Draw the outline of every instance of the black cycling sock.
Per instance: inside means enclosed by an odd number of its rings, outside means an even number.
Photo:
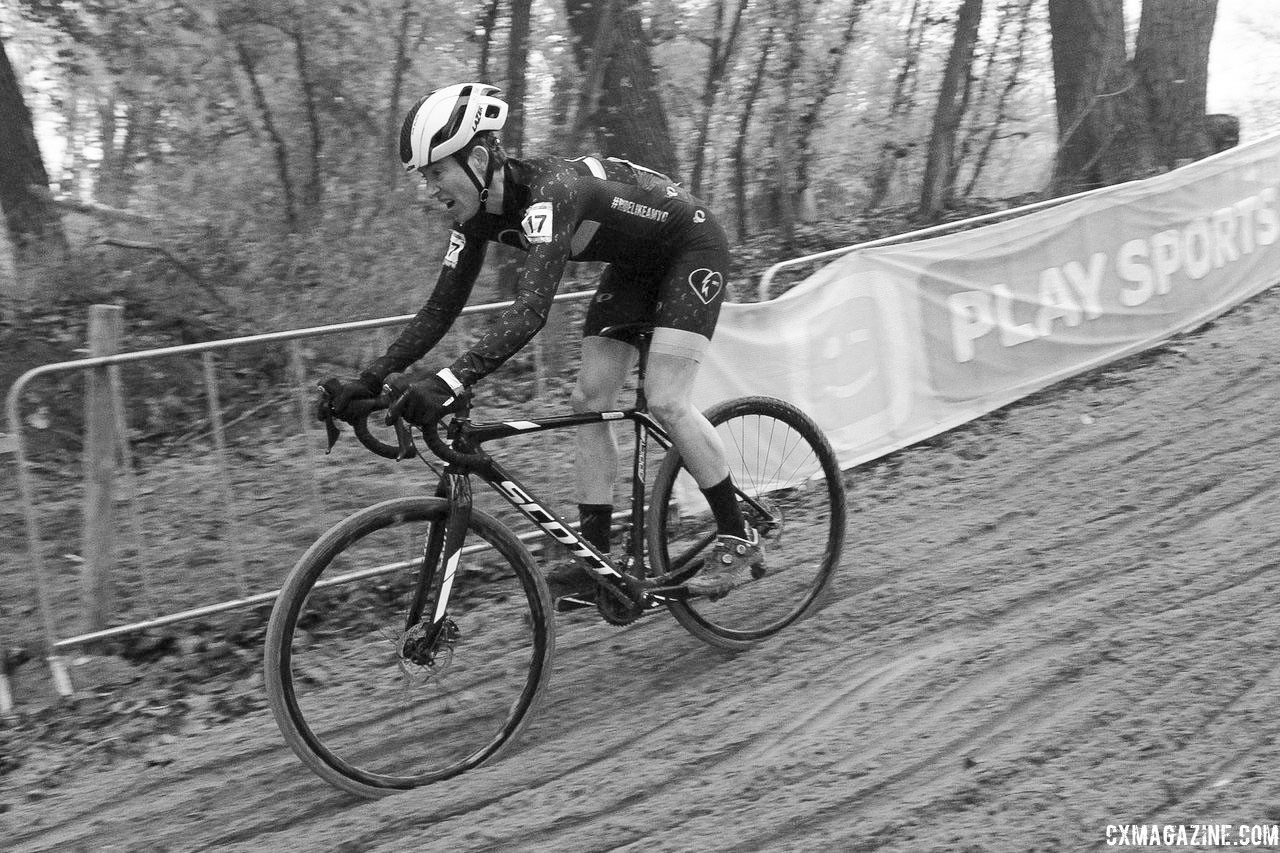
[[[723,481],[705,489],[701,489],[709,504],[717,525],[717,534],[730,535],[745,539],[747,535],[746,521],[738,502],[731,477],[727,476]]]
[[[613,506],[604,504],[579,504],[580,532],[584,539],[607,556],[610,552],[610,539],[612,523]]]

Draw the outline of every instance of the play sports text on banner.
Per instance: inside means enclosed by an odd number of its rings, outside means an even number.
[[[1148,348],[1199,325],[1280,281],[1280,136],[1272,136],[1154,178],[1112,188],[1010,221],[920,242],[857,252],[826,266],[781,297],[764,303],[727,303],[695,391],[700,406],[742,394],[770,394],[795,402],[821,423],[845,466],[872,459],[973,419],[1064,378]]]

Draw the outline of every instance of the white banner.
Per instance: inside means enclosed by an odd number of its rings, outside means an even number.
[[[1280,281],[1280,136],[1272,136],[1154,178],[1112,188],[1007,222],[914,243],[859,251],[827,266],[782,296],[763,303],[727,303],[694,392],[700,406],[746,394],[768,394],[795,402],[823,426],[845,467],[879,457],[973,419],[1060,380],[1151,347],[1200,325]]]

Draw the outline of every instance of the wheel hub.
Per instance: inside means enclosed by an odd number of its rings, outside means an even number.
[[[398,653],[402,665],[411,665],[431,670],[437,670],[446,667],[452,658],[460,633],[456,623],[447,617],[436,624],[418,623],[403,633],[398,644]]]

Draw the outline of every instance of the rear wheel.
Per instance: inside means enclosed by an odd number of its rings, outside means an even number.
[[[511,532],[480,510],[472,513],[468,541],[492,547],[464,547],[444,621],[431,628],[440,576],[440,544],[449,503],[439,498],[404,498],[378,504],[341,521],[309,549],[288,576],[271,616],[266,639],[265,681],[272,711],[288,744],[313,771],[335,786],[362,796],[377,797],[448,778],[494,757],[518,734],[547,681],[554,641],[549,594],[527,550]],[[413,606],[424,564],[431,582],[425,585],[425,606]],[[406,616],[421,611],[422,620]]]
[[[771,397],[746,397],[718,404],[705,412],[722,441],[746,519],[758,531],[765,551],[765,573],[719,599],[695,598],[669,601],[668,607],[682,626],[704,641],[726,649],[743,649],[782,630],[812,610],[840,560],[845,532],[846,500],[840,469],[834,453],[820,428],[797,407]],[[646,527],[651,567],[655,574],[671,574],[673,583],[686,579],[699,569],[714,540],[716,527],[708,506],[675,450],[668,452],[655,479]]]

